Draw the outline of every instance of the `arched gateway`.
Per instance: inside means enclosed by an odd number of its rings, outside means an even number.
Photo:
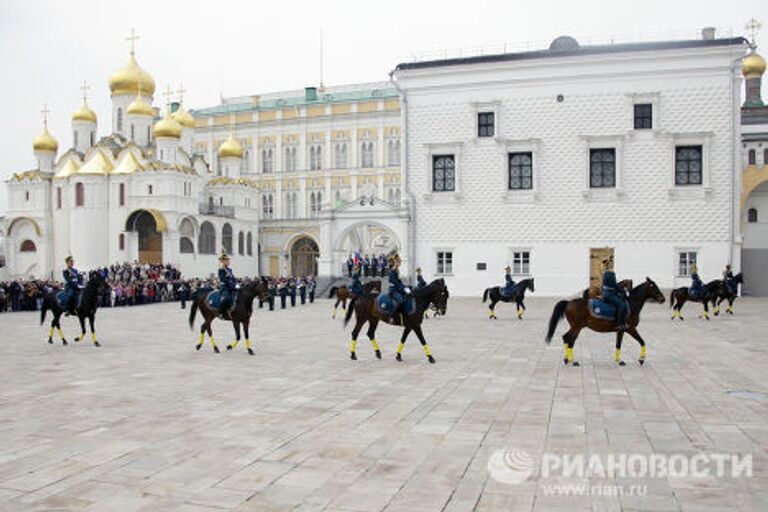
[[[320,253],[317,243],[309,237],[303,236],[295,241],[291,247],[290,255],[291,259],[291,275],[298,277],[310,275],[318,275],[317,260]]]
[[[151,210],[136,210],[128,218],[126,222],[125,230],[129,232],[136,232],[138,237],[138,261],[142,264],[163,264],[163,246],[162,233],[168,229],[164,217],[159,212]]]

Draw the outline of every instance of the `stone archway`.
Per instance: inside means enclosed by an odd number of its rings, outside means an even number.
[[[743,240],[741,252],[741,270],[744,274],[744,281],[743,292],[750,295],[761,296],[768,296],[768,275],[764,270],[768,264],[768,178],[755,183],[747,192],[742,202],[742,228]]]
[[[159,212],[148,210],[137,210],[128,217],[125,228],[128,231],[136,232],[138,236],[138,260],[140,264],[163,264],[163,245],[162,232],[167,230],[165,220]]]
[[[291,247],[290,253],[291,269],[291,275],[295,277],[310,275],[317,275],[318,271],[317,264],[317,260],[320,253],[318,244],[308,236],[301,236],[295,240]]]

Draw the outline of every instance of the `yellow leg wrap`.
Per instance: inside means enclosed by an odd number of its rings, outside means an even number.
[[[704,311],[704,315],[703,313],[704,318],[708,318],[709,316],[708,312],[706,311]]]
[[[96,334],[95,332],[92,332],[92,336],[91,337],[93,342],[96,342],[97,339]]]
[[[571,348],[566,348],[566,358],[568,361],[569,362],[573,362],[573,349]]]
[[[523,315],[523,311],[522,310],[517,313],[518,318],[521,319]]]
[[[211,336],[210,339],[212,347],[216,347],[216,345],[215,340],[213,336]]]
[[[732,313],[732,308],[730,305],[727,309],[727,312]]]
[[[426,356],[430,356],[431,354],[430,350],[427,344],[425,343],[423,346],[424,351]]]
[[[203,333],[201,333],[199,339],[199,343],[201,346],[204,341],[205,334]]]
[[[720,310],[719,306],[715,308],[714,308],[713,312],[715,315],[719,314]]]
[[[401,353],[404,347],[404,343],[402,342],[400,342],[397,349],[397,353]]]
[[[642,346],[640,350],[640,357],[641,359],[645,359],[646,357],[646,346]]]
[[[246,339],[246,348],[249,349],[251,348],[250,340],[247,337]]]
[[[64,339],[64,335],[62,329],[60,328],[56,329],[58,330],[59,337],[62,339]]]
[[[620,362],[621,360],[621,350],[619,349],[615,349],[615,354],[614,358],[616,362]]]
[[[49,338],[52,338],[53,337],[54,329],[52,326],[49,330]]]
[[[356,340],[354,339],[351,340],[350,352],[354,353],[356,348]]]
[[[231,345],[232,348],[234,348],[239,344],[239,340],[235,340]]]
[[[371,339],[371,341],[373,348],[375,351],[379,351],[380,350],[378,345],[375,339]]]
[[[494,311],[492,310],[493,309],[489,310],[489,318],[493,318],[495,315]]]

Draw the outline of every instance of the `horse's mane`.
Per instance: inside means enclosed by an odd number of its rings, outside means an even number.
[[[443,277],[433,281],[424,287],[414,290],[413,293],[414,298],[419,299],[424,299],[430,297],[437,292],[439,288],[445,286]]]

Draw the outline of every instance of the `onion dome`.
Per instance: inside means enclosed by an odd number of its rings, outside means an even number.
[[[132,52],[127,65],[111,75],[109,81],[109,85],[112,95],[133,94],[138,90],[145,91],[148,95],[153,96],[155,89],[155,82],[151,75],[142,69],[137,62]]]
[[[228,138],[219,148],[218,153],[220,158],[243,158],[244,152],[243,148],[239,142],[230,134]]]
[[[154,131],[155,137],[161,138],[165,137],[170,138],[180,138],[182,129],[181,125],[169,115],[169,109],[166,109],[166,116],[154,125]]]
[[[138,95],[136,99],[127,107],[126,113],[129,115],[134,115],[154,117],[155,113],[154,109],[145,101],[141,95]]]
[[[178,122],[183,128],[194,128],[195,124],[194,117],[188,112],[180,105],[177,111],[172,114],[172,118]]]
[[[97,123],[97,118],[95,112],[91,109],[89,107],[85,101],[84,101],[82,106],[72,114],[72,121],[80,121],[93,123]]]
[[[58,149],[58,143],[54,137],[50,134],[46,125],[43,131],[40,135],[36,136],[33,140],[33,151],[47,151],[55,153]]]
[[[743,58],[742,63],[742,73],[745,78],[758,78],[762,76],[766,69],[766,62],[764,58],[753,50],[748,55]]]

